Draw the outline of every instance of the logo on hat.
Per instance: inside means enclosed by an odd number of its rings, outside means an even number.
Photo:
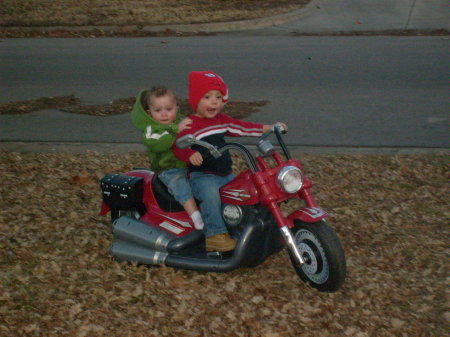
[[[211,73],[205,73],[204,75],[208,77],[215,78],[213,77],[217,77],[215,74]]]

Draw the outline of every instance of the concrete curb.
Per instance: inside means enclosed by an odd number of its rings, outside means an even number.
[[[93,31],[116,32],[126,32],[161,33],[165,32],[194,33],[212,33],[240,31],[265,28],[286,23],[300,19],[310,14],[313,10],[317,8],[323,0],[311,0],[307,5],[302,8],[288,13],[267,17],[255,19],[226,22],[195,24],[184,24],[168,25],[146,26],[131,25],[123,26],[53,26],[47,27],[41,26],[19,27],[3,27],[4,30],[11,31],[24,31],[28,32],[33,31],[49,32],[60,31],[73,31],[86,32]]]

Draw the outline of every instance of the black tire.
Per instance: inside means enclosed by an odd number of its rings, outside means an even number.
[[[293,255],[289,252],[294,269],[302,280],[320,291],[329,292],[334,292],[338,290],[344,282],[346,273],[346,263],[344,251],[341,242],[331,227],[325,221],[321,221],[314,223],[307,223],[296,220],[294,228],[291,230],[296,244],[305,262],[301,267]]]

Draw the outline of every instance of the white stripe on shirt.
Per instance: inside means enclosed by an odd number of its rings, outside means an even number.
[[[240,125],[229,123],[225,123],[227,124],[217,125],[210,127],[205,128],[195,133],[196,139],[200,140],[205,137],[216,134],[220,134],[228,132],[242,136],[258,136],[262,135],[262,130],[259,128],[246,128]]]
[[[150,125],[149,125],[146,130],[146,133],[145,138],[148,139],[159,139],[165,135],[170,134],[166,131],[165,130],[162,134],[154,133],[152,135],[151,131],[152,129]]]

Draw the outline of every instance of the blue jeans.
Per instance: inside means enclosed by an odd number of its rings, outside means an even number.
[[[159,179],[167,186],[169,191],[179,203],[183,204],[191,198],[193,198],[193,195],[190,183],[186,176],[186,168],[172,168],[159,173]]]
[[[219,234],[228,233],[227,229],[222,217],[222,206],[219,191],[220,187],[221,187],[230,181],[234,179],[235,175],[230,173],[228,176],[218,176],[213,174],[209,174],[201,172],[190,172],[190,178],[193,194],[201,203],[201,212],[204,224],[204,230],[205,237],[208,237]]]

